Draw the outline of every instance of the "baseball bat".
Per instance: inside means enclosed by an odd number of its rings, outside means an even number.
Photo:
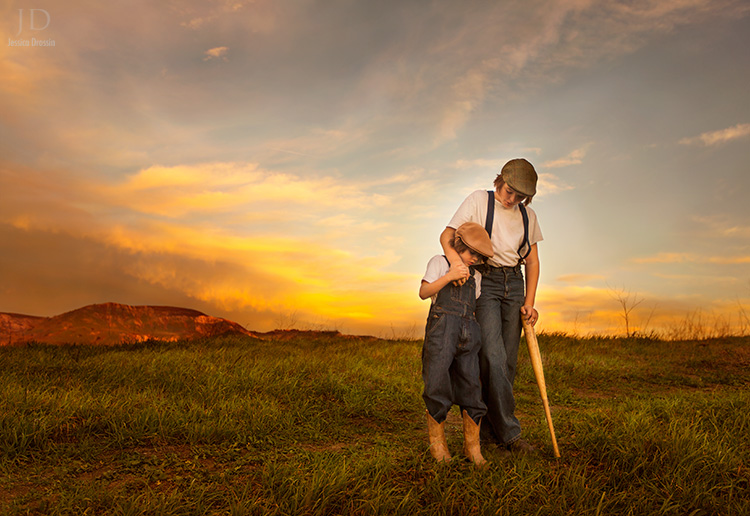
[[[551,437],[555,457],[560,459],[560,455],[555,434],[549,405],[548,401],[541,356],[537,339],[533,326],[528,322],[522,313],[521,318],[528,347],[532,366],[539,389]]]

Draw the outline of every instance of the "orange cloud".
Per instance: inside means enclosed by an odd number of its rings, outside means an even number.
[[[300,317],[309,321],[322,320],[337,320],[349,327],[361,327],[365,323],[409,325],[420,315],[420,302],[416,294],[419,278],[406,274],[384,273],[380,268],[387,258],[357,258],[346,252],[312,242],[260,235],[251,239],[208,234],[187,228],[168,228],[169,232],[151,233],[148,247],[171,248],[169,252],[205,261],[218,257],[235,269],[234,275],[195,276],[188,270],[179,271],[172,262],[163,267],[153,267],[151,260],[128,269],[129,273],[144,281],[178,289],[185,294],[234,312],[250,309],[279,313],[299,312]],[[122,246],[132,245],[133,241],[129,239],[118,242]],[[144,246],[142,239],[137,245]]]
[[[95,185],[91,187],[92,195],[102,196],[113,204],[129,208],[145,214],[153,214],[177,219],[193,212],[210,213],[224,213],[244,206],[249,207],[260,204],[273,205],[288,212],[290,216],[301,207],[319,212],[332,209],[345,210],[379,203],[377,196],[365,193],[355,185],[343,183],[331,177],[303,177],[260,169],[257,164],[233,163],[209,163],[200,165],[166,167],[155,166],[142,170],[121,183],[113,185]]]
[[[696,137],[682,139],[679,143],[683,145],[694,145],[699,144],[705,146],[713,146],[723,144],[735,140],[750,136],[750,124],[744,123],[724,129],[716,131],[703,133]]]
[[[640,264],[667,263],[692,263],[715,264],[730,265],[750,263],[750,256],[703,256],[692,253],[671,253],[663,252],[650,257],[633,258],[632,262]]]
[[[586,283],[592,281],[602,281],[606,279],[605,276],[601,275],[585,274],[576,273],[574,274],[569,274],[558,276],[555,280],[565,283],[570,283],[577,284]]]
[[[204,52],[204,60],[220,59],[225,61],[227,60],[226,55],[229,49],[225,46],[218,47],[212,48]]]
[[[103,249],[117,249],[119,273],[158,288],[234,313],[249,311],[279,314],[296,311],[308,321],[336,320],[350,328],[371,328],[377,325],[408,327],[423,317],[424,309],[416,293],[420,278],[410,273],[383,272],[400,258],[391,249],[370,247],[370,254],[362,256],[337,246],[330,238],[320,238],[321,231],[340,231],[343,239],[351,240],[352,226],[360,233],[380,234],[387,223],[361,217],[362,204],[372,205],[369,193],[331,178],[305,179],[265,172],[254,165],[221,164],[191,167],[152,167],[130,176],[116,186],[82,181],[63,172],[52,175],[9,168],[0,169],[0,190],[15,193],[0,206],[0,221],[31,234],[59,234],[65,237],[103,243]],[[296,221],[301,229],[299,236],[281,234],[274,224],[229,225],[223,211],[233,207],[257,211],[270,209],[280,215],[274,222]],[[203,214],[196,223],[188,215],[197,212]],[[99,303],[112,299],[93,299]]]

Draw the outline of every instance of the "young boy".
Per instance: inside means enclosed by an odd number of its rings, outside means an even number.
[[[428,430],[431,454],[439,462],[450,460],[444,429],[445,419],[453,403],[458,404],[462,412],[464,436],[464,454],[477,466],[484,466],[486,462],[481,453],[479,439],[479,424],[486,411],[480,383],[478,354],[481,343],[480,329],[475,317],[476,300],[480,295],[481,273],[472,271],[469,267],[481,263],[495,254],[488,234],[482,226],[473,222],[468,222],[458,227],[451,245],[462,261],[451,267],[445,255],[434,256],[429,262],[419,290],[420,299],[432,298],[427,324],[422,355],[424,390],[423,396],[427,409]],[[462,285],[456,281],[468,278]]]

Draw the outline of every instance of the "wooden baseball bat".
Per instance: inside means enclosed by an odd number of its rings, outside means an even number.
[[[532,366],[539,389],[551,437],[555,457],[559,459],[560,455],[555,434],[549,405],[548,401],[541,356],[537,339],[533,326],[528,322],[522,313],[521,318],[528,347]]]

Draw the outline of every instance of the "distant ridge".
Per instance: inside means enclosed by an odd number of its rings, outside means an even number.
[[[288,329],[277,329],[267,332],[262,333],[250,332],[255,336],[261,339],[281,340],[283,341],[301,338],[308,339],[330,339],[353,340],[373,341],[378,340],[384,340],[377,337],[368,335],[357,335],[343,334],[336,330],[310,330]]]
[[[213,317],[192,309],[163,306],[133,306],[114,303],[90,305],[52,317],[42,317],[0,312],[0,345],[10,345],[34,342],[49,344],[90,344],[113,345],[151,340],[166,341],[211,337],[228,334],[258,335],[227,319]]]

